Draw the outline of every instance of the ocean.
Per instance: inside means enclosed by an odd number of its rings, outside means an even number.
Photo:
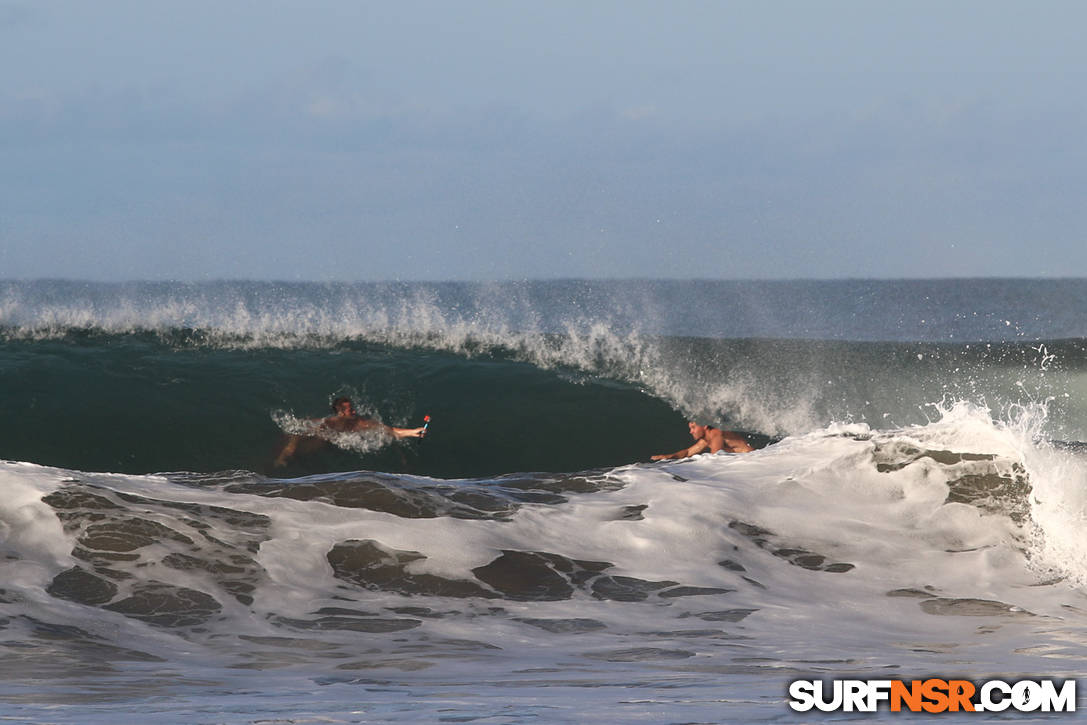
[[[584,280],[492,283],[92,283],[58,280],[0,282],[0,720],[33,723],[307,723],[402,722],[545,723],[752,723],[868,719],[920,720],[932,715],[794,712],[788,686],[796,679],[1065,679],[1082,677],[1087,656],[1087,280],[718,281]],[[328,436],[283,463],[276,457],[290,434],[308,433],[338,396],[350,396],[362,414],[396,427],[429,426],[423,440],[370,434]],[[649,457],[689,446],[688,419],[742,432],[757,450],[654,462]],[[1069,718],[1068,714],[1006,713],[1016,723]],[[941,719],[976,722],[984,716],[960,712]]]

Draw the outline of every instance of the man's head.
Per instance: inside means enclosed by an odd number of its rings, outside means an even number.
[[[688,424],[691,436],[696,440],[701,440],[704,436],[708,427],[697,423],[696,421],[689,421]]]
[[[351,399],[347,397],[339,397],[331,402],[331,412],[338,415],[349,415],[354,413],[355,411],[353,403]]]

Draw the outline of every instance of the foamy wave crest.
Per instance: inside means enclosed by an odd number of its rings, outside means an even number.
[[[685,306],[669,296],[669,289],[656,290],[656,297],[637,285],[611,284],[597,290],[591,283],[505,284],[291,284],[257,283],[154,284],[8,283],[0,285],[0,336],[9,340],[45,340],[75,335],[149,335],[170,346],[230,349],[337,349],[364,344],[444,352],[465,357],[498,356],[549,369],[561,368],[638,387],[690,418],[772,436],[793,435],[822,427],[831,422],[864,422],[879,428],[917,422],[923,405],[946,398],[1006,404],[1060,394],[1061,421],[1070,420],[1068,435],[1079,436],[1087,416],[1065,390],[1087,378],[1074,367],[1060,369],[1071,353],[1062,349],[1063,357],[1046,347],[944,346],[746,338],[680,337]]]
[[[153,334],[169,344],[237,349],[280,348],[334,348],[344,343],[368,343],[447,352],[468,357],[498,353],[545,368],[567,367],[640,385],[679,405],[683,402],[672,371],[663,364],[657,339],[633,323],[650,315],[644,308],[612,314],[582,310],[574,299],[556,312],[527,291],[510,285],[435,286],[363,285],[162,285],[57,283],[51,290],[8,283],[0,309],[0,329],[6,339],[46,340],[76,334]]]
[[[1005,531],[1003,546],[1023,554],[1025,567],[1034,573],[1037,581],[1066,580],[1078,587],[1087,586],[1087,547],[1081,534],[1087,521],[1087,455],[1082,445],[1060,446],[1044,438],[1049,415],[1048,402],[1006,405],[996,418],[987,408],[963,401],[930,406],[934,417],[929,424],[873,434],[873,440],[883,440],[897,468],[905,460],[928,458],[960,469],[946,481],[949,488],[947,501],[969,503],[975,510],[1002,515],[1004,523],[1016,524]]]
[[[50,286],[7,283],[0,297],[0,329],[8,339],[46,339],[78,332],[118,334],[151,332],[182,343],[230,347],[331,347],[345,341],[362,341],[405,346],[421,346],[466,353],[501,347],[524,351],[544,360],[555,357],[555,346],[542,344],[542,336],[589,329],[601,318],[569,308],[557,316],[548,313],[532,295],[515,287],[369,284],[365,285],[282,285],[254,283],[192,285],[124,284],[86,284],[59,281]],[[629,322],[605,320],[610,328],[629,326]],[[567,345],[559,355],[564,358],[569,349]]]

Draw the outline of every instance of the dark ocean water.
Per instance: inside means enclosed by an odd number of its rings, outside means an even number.
[[[809,282],[593,281],[505,284],[97,284],[55,281],[0,283],[0,650],[0,715],[29,721],[306,722],[481,720],[498,722],[759,721],[790,719],[781,693],[797,675],[1081,675],[1087,558],[1081,532],[1087,513],[1087,280],[946,280]],[[340,394],[386,424],[413,428],[432,417],[425,440],[340,437],[282,467],[272,463],[286,434],[323,415]],[[759,450],[657,464],[649,456],[686,447],[689,418],[744,432]]]
[[[658,443],[656,436],[683,427],[682,417],[666,404],[623,382],[575,381],[561,371],[540,369],[497,352],[469,360],[452,353],[348,341],[316,349],[220,349],[165,342],[150,334],[80,334],[44,341],[11,341],[0,354],[5,372],[0,395],[22,415],[5,418],[0,429],[5,457],[85,470],[123,472],[249,470],[280,475],[367,468],[448,477],[478,476],[525,470],[568,470],[616,464],[642,457]],[[368,452],[331,448],[295,460],[288,471],[273,470],[272,463],[283,434],[276,418],[289,415],[305,418],[328,416],[330,396],[351,394],[362,412],[399,426],[419,426],[427,413],[433,418],[428,440],[403,442]]]

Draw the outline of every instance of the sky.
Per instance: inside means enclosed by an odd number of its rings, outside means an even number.
[[[552,0],[534,3],[511,0],[185,0],[0,0],[0,279],[69,278],[96,280],[492,280],[568,278],[690,278],[735,279],[981,277],[1062,277],[1087,275],[1087,71],[1087,4],[1079,2],[796,0]]]

